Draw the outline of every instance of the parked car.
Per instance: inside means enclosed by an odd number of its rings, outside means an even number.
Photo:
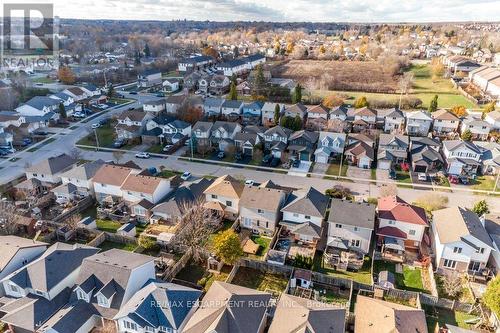
[[[22,144],[20,144],[24,147],[30,145],[32,142],[33,141],[29,138],[25,138],[22,140]]]
[[[113,148],[119,148],[123,147],[126,143],[126,140],[124,139],[118,139],[113,142]]]
[[[75,112],[73,115],[74,118],[85,118],[86,116],[84,113],[80,112]]]
[[[219,151],[217,155],[217,158],[222,159],[225,157],[225,153],[223,151]]]
[[[10,146],[6,145],[7,146],[0,146],[0,149],[6,151],[8,153],[15,153],[16,151],[16,149]]]
[[[453,175],[449,175],[448,178],[449,182],[452,184],[458,184],[459,180],[458,177]]]
[[[157,92],[156,97],[165,97],[165,93],[158,93]]]
[[[265,155],[262,160],[262,162],[266,164],[270,162],[273,157],[271,154],[267,154],[269,155]]]
[[[149,159],[151,157],[149,153],[145,152],[140,152],[142,153],[138,153],[134,156],[137,158],[145,159]]]
[[[460,178],[459,176],[459,180],[462,184],[467,185],[471,182],[470,181],[469,178],[465,176],[461,176]]]
[[[249,185],[250,186],[254,185],[255,181],[253,180],[246,180],[245,183],[245,185]]]
[[[135,91],[133,91],[128,94],[135,95],[139,94]]]
[[[36,130],[34,133],[34,135],[45,136],[49,134],[47,131],[43,130]]]
[[[421,181],[427,181],[428,178],[426,173],[418,173],[417,176],[418,180]]]
[[[394,170],[390,170],[389,173],[389,178],[393,180],[395,180],[397,178],[396,175],[396,171]]]
[[[272,167],[277,167],[279,165],[280,161],[280,159],[275,157],[275,158],[272,159],[270,165]]]
[[[181,175],[181,179],[185,180],[186,181],[190,179],[192,175],[191,174],[190,172],[185,172]]]
[[[100,127],[102,125],[99,123],[95,123],[93,124],[92,125],[92,129],[96,129]]]
[[[168,152],[172,149],[173,145],[169,144],[168,144],[162,149],[164,153],[165,152]]]
[[[0,150],[0,156],[7,156],[9,153],[7,150],[1,149]]]
[[[292,164],[293,169],[294,168],[296,168],[300,167],[301,161],[297,159],[298,160],[294,160]]]
[[[243,158],[243,156],[241,152],[237,152],[235,155],[235,160],[238,161],[242,160]]]

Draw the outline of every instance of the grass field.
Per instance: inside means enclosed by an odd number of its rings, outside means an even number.
[[[409,69],[414,75],[414,83],[411,92],[407,97],[416,97],[423,101],[422,108],[428,108],[431,101],[434,95],[438,95],[438,107],[449,108],[458,105],[462,105],[468,108],[479,108],[476,104],[469,100],[456,89],[453,86],[449,79],[440,78],[433,82],[431,72],[430,65],[414,65]],[[346,104],[353,104],[358,97],[365,96],[370,101],[387,101],[397,105],[400,97],[399,94],[373,93],[361,91],[354,91],[338,90],[334,91],[320,90],[314,90],[312,94],[322,97],[335,93],[347,96]]]
[[[115,129],[109,124],[105,124],[96,130],[99,142],[99,147],[111,147],[115,139]],[[77,144],[93,146],[96,145],[95,135],[92,131],[92,133],[80,140]]]
[[[444,324],[449,324],[457,326],[461,328],[467,329],[471,329],[474,327],[466,323],[465,321],[477,318],[479,316],[472,314],[468,314],[463,312],[428,306],[424,305],[423,308],[426,314],[426,319],[429,332],[434,332],[437,323],[439,323],[441,327]]]
[[[420,292],[428,292],[424,289],[422,277],[422,272],[420,268],[413,268],[413,269],[406,265],[403,266],[403,273],[396,273],[395,268],[395,264],[390,262],[376,260],[374,263],[374,274],[378,274],[381,270],[382,271],[386,270],[393,273],[395,277],[396,283],[397,288],[411,291]]]

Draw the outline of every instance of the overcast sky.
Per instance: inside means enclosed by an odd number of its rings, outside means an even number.
[[[66,18],[103,19],[167,20],[180,19],[224,21],[242,20],[249,21],[306,21],[329,22],[341,21],[354,22],[400,22],[404,21],[419,22],[460,21],[500,21],[500,0],[44,0],[31,0],[26,2],[50,2],[54,3],[56,15]],[[21,2],[18,0],[13,0],[7,2]]]

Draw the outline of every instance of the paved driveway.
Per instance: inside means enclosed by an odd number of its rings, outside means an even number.
[[[385,170],[377,169],[376,172],[377,180],[383,181],[396,182],[390,178],[389,175],[389,170]]]
[[[323,175],[326,174],[327,169],[328,171],[329,164],[321,163],[315,163],[315,164],[313,167],[313,168],[312,172],[315,173]],[[323,178],[322,176],[318,175],[312,175],[312,177],[319,178]]]
[[[307,171],[308,173],[312,163],[312,162],[301,161],[299,167],[295,168],[291,167],[289,173],[288,171],[288,175],[294,176],[298,176],[305,177],[307,176]]]
[[[369,169],[364,169],[357,167],[353,166],[349,166],[347,170],[347,177],[352,178],[367,179],[371,179],[371,170]]]

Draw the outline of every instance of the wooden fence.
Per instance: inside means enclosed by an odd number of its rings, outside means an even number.
[[[430,283],[430,289],[431,295],[437,297],[438,295],[437,287],[435,277],[433,271],[434,273],[434,270],[432,262],[430,262],[429,266],[425,267],[423,267],[422,272],[425,274],[427,274],[427,277]]]
[[[259,261],[246,258],[241,258],[239,262],[240,263],[240,267],[244,267],[259,270],[263,272],[274,274],[281,274],[286,275],[289,279],[291,276],[293,271],[293,267],[285,265],[278,265],[270,263],[263,261]]]
[[[87,196],[78,202],[75,206],[54,218],[53,221],[55,223],[60,223],[62,222],[73,215],[80,213],[88,208],[94,204],[93,198],[89,196]]]
[[[188,250],[173,266],[167,268],[163,274],[162,276],[162,280],[167,281],[171,281],[185,266],[188,263],[192,256],[192,254],[191,250]]]
[[[97,247],[99,247],[106,239],[106,234],[105,232],[101,232],[93,239],[87,243],[88,246]]]

